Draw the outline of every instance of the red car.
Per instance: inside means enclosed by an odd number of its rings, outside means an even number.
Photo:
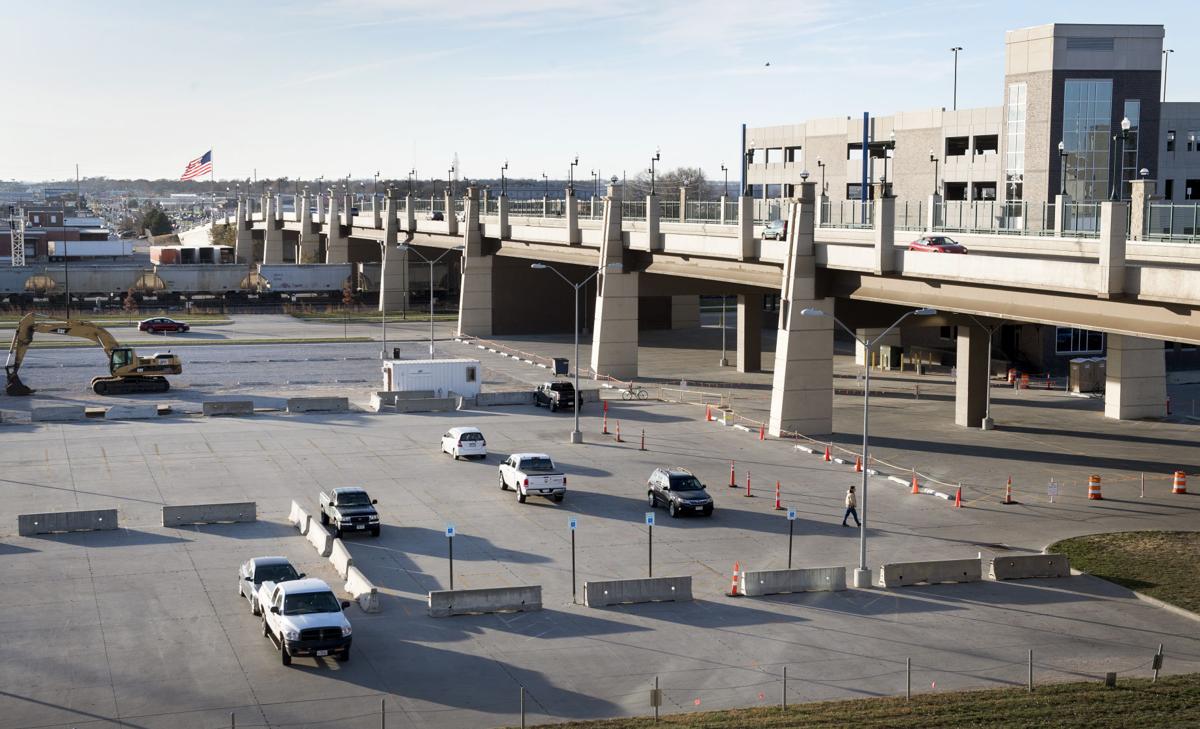
[[[967,248],[961,244],[946,236],[934,235],[925,235],[910,244],[908,250],[913,251],[964,254],[968,253]]]
[[[190,330],[190,326],[186,323],[164,317],[143,320],[139,324],[139,331],[154,333],[175,332],[186,332]]]

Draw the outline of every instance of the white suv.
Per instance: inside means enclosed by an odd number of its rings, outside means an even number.
[[[454,427],[447,431],[441,438],[441,451],[453,456],[456,460],[460,457],[472,457],[487,458],[486,440],[480,430],[474,427]]]

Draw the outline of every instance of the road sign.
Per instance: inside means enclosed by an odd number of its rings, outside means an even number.
[[[787,510],[787,518],[789,521],[793,521],[796,519],[797,515],[796,509],[791,508]]]
[[[574,531],[577,527],[577,518],[571,517],[568,521],[568,525],[570,530]]]
[[[445,532],[446,536],[451,538],[455,536],[455,529],[456,531],[455,525],[451,523],[446,525]]]
[[[655,521],[655,516],[654,512],[645,512],[645,524],[649,526],[653,526]]]

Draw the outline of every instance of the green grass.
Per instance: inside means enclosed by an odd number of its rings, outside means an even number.
[[[1190,611],[1200,612],[1200,532],[1141,531],[1091,535],[1064,540],[1051,546],[1048,551],[1068,554],[1072,567]]]
[[[1162,678],[1152,686],[1148,679],[1120,679],[1115,689],[1105,688],[1100,680],[1038,686],[1032,695],[1023,688],[1014,688],[915,695],[911,702],[900,698],[877,698],[800,704],[783,711],[778,707],[667,715],[654,724],[653,717],[573,722],[545,725],[563,729],[649,729],[656,726],[687,727],[694,729],[777,729],[825,727],[852,727],[856,729],[982,727],[998,729],[1070,728],[1105,729],[1200,726],[1200,673]]]
[[[195,346],[306,344],[339,343],[358,343],[374,341],[371,337],[357,337],[337,337],[277,338],[204,340],[196,339],[179,339],[175,338],[151,341],[138,340],[124,343],[135,348],[148,349],[172,349],[178,347]],[[97,346],[87,342],[35,342],[30,345],[30,349],[93,348]]]
[[[381,320],[378,313],[353,312],[348,315],[340,312],[332,311],[328,312],[291,312],[290,315],[294,318],[306,321],[322,321],[378,324]],[[405,315],[389,312],[386,317],[388,323],[429,322],[429,314],[415,311]],[[434,321],[457,321],[457,314],[443,313],[434,315]]]

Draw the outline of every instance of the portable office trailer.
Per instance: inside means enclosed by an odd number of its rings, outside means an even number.
[[[476,397],[480,391],[482,375],[479,361],[467,359],[441,359],[437,360],[386,360],[383,364],[383,391],[427,391],[433,393],[432,397],[447,397],[451,393],[466,397]]]

